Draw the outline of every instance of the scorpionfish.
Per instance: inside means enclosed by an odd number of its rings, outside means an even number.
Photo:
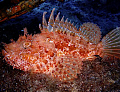
[[[80,74],[80,70],[82,69],[83,62],[86,60],[93,60],[95,59],[95,55],[98,55],[103,58],[106,55],[113,56],[117,58],[120,58],[120,26],[115,29],[111,31],[101,40],[101,32],[99,27],[95,24],[89,22],[83,23],[84,24],[79,27],[79,29],[76,28],[73,23],[69,22],[67,18],[64,22],[64,16],[63,16],[60,21],[59,15],[61,14],[59,12],[54,20],[54,14],[55,8],[53,8],[47,24],[47,22],[45,18],[46,12],[43,13],[42,24],[43,25],[39,24],[39,27],[41,31],[41,33],[35,34],[33,36],[29,34],[27,34],[27,28],[24,28],[24,35],[19,37],[19,39],[8,44],[4,44],[4,48],[2,51],[4,58],[8,64],[9,64],[15,68],[25,71],[31,71],[34,73],[40,73],[45,74],[52,77],[50,78],[53,78],[62,81],[68,81],[73,80],[77,78],[77,74]]]

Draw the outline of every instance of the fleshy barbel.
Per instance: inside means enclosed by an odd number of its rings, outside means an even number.
[[[60,21],[59,17],[60,13],[59,12],[54,20],[54,14],[55,8],[52,9],[48,24],[45,18],[45,14],[48,12],[43,12],[42,27],[40,23],[39,27],[41,31],[41,33],[32,35],[27,34],[27,28],[24,28],[24,35],[19,37],[19,39],[8,44],[4,44],[4,48],[2,51],[4,58],[8,64],[9,64],[15,68],[25,71],[31,71],[34,73],[43,73],[61,81],[68,81],[73,80],[77,78],[77,74],[80,74],[80,70],[82,69],[83,62],[86,60],[93,60],[95,59],[95,55],[99,55],[103,59],[105,55],[112,56],[117,57],[115,58],[120,58],[120,27],[117,28],[108,33],[100,42],[101,36],[100,28],[95,24],[89,22],[82,24],[78,30],[77,29],[70,21],[69,23],[67,18],[64,22],[64,15]]]

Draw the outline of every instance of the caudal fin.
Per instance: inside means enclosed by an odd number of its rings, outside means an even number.
[[[115,29],[110,32],[104,37],[103,37],[102,41],[103,45],[103,53],[111,56],[116,56],[114,57],[120,58],[120,27],[119,27]]]

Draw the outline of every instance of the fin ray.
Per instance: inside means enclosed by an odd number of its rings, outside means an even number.
[[[64,33],[62,34],[67,33],[67,35],[75,36],[75,35],[79,36],[79,32],[78,32],[76,27],[72,24],[70,23],[72,22],[68,22],[68,17],[64,23],[64,15],[61,20],[59,18],[60,12],[58,13],[54,21],[54,13],[55,9],[54,7],[50,15],[48,23],[46,22],[45,15],[47,12],[44,12],[43,15],[43,23],[42,21],[43,29],[47,30],[46,29],[50,32],[53,31],[58,31],[60,33]],[[41,27],[40,28],[41,30]]]
[[[59,57],[59,60],[57,65],[54,70],[54,72],[55,73],[51,74],[59,78],[60,76],[61,79],[59,80],[65,81],[70,80],[74,80],[72,79],[77,78],[77,74],[80,73],[80,70],[82,66],[82,60],[81,62],[80,58],[75,58],[74,56],[70,55],[65,55],[67,56],[63,56]]]
[[[120,58],[120,27],[119,27],[115,29],[110,32],[104,37],[103,37],[102,41],[103,45],[103,53],[113,56],[116,56],[114,57]]]
[[[28,32],[27,33],[27,28],[25,26],[24,31],[24,36],[26,36]]]
[[[47,22],[45,16],[47,12],[44,12],[43,15],[42,23],[43,29],[47,29],[47,25],[48,27]]]
[[[94,44],[98,44],[99,40],[100,42],[101,35],[100,28],[95,24],[88,22],[86,23],[85,23],[81,26],[80,26],[79,31],[81,34],[81,36],[82,34],[85,40]]]
[[[50,24],[52,26],[54,23],[54,14],[55,8],[53,8],[53,9],[50,16],[48,24]]]

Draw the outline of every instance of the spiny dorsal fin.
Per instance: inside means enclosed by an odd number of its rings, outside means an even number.
[[[39,29],[42,30],[42,27],[40,23],[39,25]]]
[[[64,22],[64,16],[63,16],[60,22],[60,24],[63,28]]]
[[[65,24],[67,27],[68,23],[68,17],[65,21]]]
[[[48,24],[49,25],[53,26],[54,24],[54,14],[55,8],[53,8],[53,9],[50,16]]]
[[[55,19],[55,23],[54,27],[56,28],[59,27],[60,17],[59,19],[60,12],[59,12],[56,17]],[[56,30],[56,29],[55,28],[55,30]]]
[[[66,33],[67,35],[76,36],[74,35],[78,35],[81,33],[78,32],[76,27],[72,24],[70,23],[72,22],[68,22],[68,17],[64,23],[64,15],[60,21],[59,17],[60,13],[58,13],[55,19],[55,22],[54,19],[54,14],[55,8],[53,8],[53,9],[50,16],[48,24],[47,23],[45,18],[45,14],[48,12],[44,12],[43,15],[43,23],[42,21],[43,26],[43,30],[47,30],[51,32],[52,31],[57,31],[59,33],[64,33],[62,34]],[[41,29],[41,26],[38,27]]]
[[[103,47],[103,52],[108,55],[114,56],[118,58],[120,58],[120,27],[119,27],[115,29],[110,32],[104,37],[103,37],[102,41]]]
[[[43,28],[43,30],[48,28],[46,27],[48,26],[47,23],[45,16],[47,12],[44,12],[43,15],[42,24]]]
[[[60,34],[61,33],[67,30],[65,30],[65,29],[64,16],[63,16],[59,23],[59,27],[58,25],[59,30],[55,30],[58,31],[60,30]]]
[[[55,20],[55,25],[57,22],[57,25],[60,21],[60,17],[59,19],[60,12],[59,12],[56,17]]]
[[[25,26],[24,31],[24,36],[27,36],[27,32],[28,34],[27,29]]]
[[[84,35],[82,36],[86,39],[85,40],[94,44],[98,44],[99,40],[100,42],[101,35],[100,28],[95,24],[88,22],[86,23],[84,23],[81,27],[80,25],[79,32],[82,34],[80,35]]]

